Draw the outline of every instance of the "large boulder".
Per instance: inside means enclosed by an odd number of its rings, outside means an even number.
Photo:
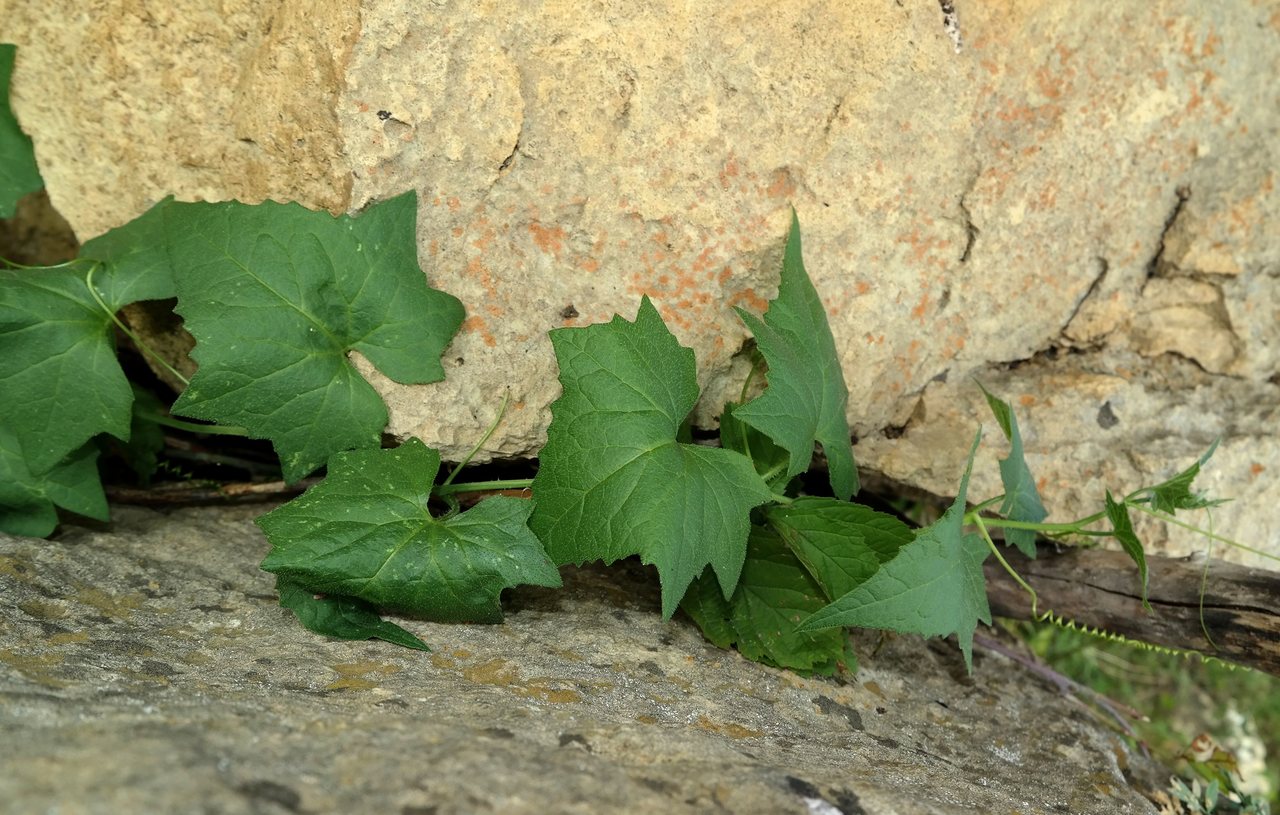
[[[420,437],[456,459],[481,435],[509,387],[514,405],[486,455],[536,455],[558,390],[547,329],[633,314],[641,294],[650,294],[675,332],[696,350],[707,395],[699,416],[707,424],[744,379],[744,330],[731,307],[761,310],[775,290],[789,204],[801,214],[808,266],[826,302],[852,394],[849,407],[863,467],[938,493],[953,493],[974,427],[992,423],[970,378],[976,375],[1021,408],[1029,456],[1056,520],[1096,511],[1105,485],[1119,494],[1170,475],[1222,438],[1208,485],[1238,502],[1215,518],[1215,530],[1280,555],[1280,439],[1274,433],[1280,401],[1280,197],[1275,193],[1280,97],[1280,21],[1270,3],[1125,0],[1108,3],[972,3],[949,15],[935,1],[690,4],[676,1],[549,4],[359,0],[181,0],[161,6],[57,0],[0,0],[5,37],[20,45],[12,100],[35,146],[53,200],[83,240],[129,220],[169,193],[184,199],[291,199],[339,213],[411,188],[420,191],[420,260],[431,282],[461,297],[470,315],[447,357],[447,382],[402,388],[364,367],[391,405],[391,431]],[[997,444],[987,446],[975,476],[975,495],[998,493]],[[1182,533],[1166,549],[1200,545]]]
[[[1137,790],[1168,779],[1079,703],[1005,658],[977,648],[971,678],[954,644],[899,636],[878,647],[874,632],[861,637],[862,667],[855,678],[811,679],[757,665],[709,645],[686,619],[663,622],[653,573],[630,563],[614,569],[565,569],[566,589],[510,591],[507,622],[493,627],[402,622],[434,648],[431,654],[376,642],[341,642],[309,634],[276,604],[272,577],[255,568],[268,546],[244,509],[192,509],[165,514],[126,507],[109,532],[70,527],[52,542],[0,536],[0,797],[8,812],[402,813],[695,813],[865,815],[1023,812],[1107,815],[1156,812]]]

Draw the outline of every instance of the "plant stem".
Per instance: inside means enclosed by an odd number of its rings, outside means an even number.
[[[92,281],[94,273],[100,264],[95,262],[86,274],[85,281],[88,291],[99,306],[119,329],[143,352],[150,356],[185,386],[190,384],[189,380],[146,344],[126,325],[121,321],[113,310],[107,305],[98,292]]]
[[[1038,596],[1034,589],[1022,579],[1020,575],[1016,572],[1002,555],[992,539],[981,516],[974,516],[972,523],[977,526],[982,537],[990,549],[1004,569],[1016,583],[1028,593],[1031,599],[1031,608],[1033,619],[1037,614]]]
[[[990,518],[984,519],[987,525],[998,528],[1024,529],[1046,533],[1061,533],[1091,535],[1107,535],[1111,533],[1081,529],[1085,525],[1101,519],[1104,515],[1100,512],[1098,515],[1067,523],[1051,524],[1015,521],[999,518]],[[965,523],[976,523],[977,515],[971,510],[965,517]]]
[[[969,511],[970,514],[976,514],[990,506],[1004,499],[1005,495],[1000,495],[985,501],[976,505],[971,509]]]
[[[532,485],[534,479],[511,479],[507,480],[499,480],[453,484],[444,483],[434,489],[435,494],[442,496],[467,492],[480,492],[529,489]]]
[[[1208,539],[1221,542],[1268,559],[1280,561],[1280,556],[1275,555],[1216,534],[1179,520],[1172,516],[1140,505],[1134,505],[1134,508],[1157,519],[1161,520],[1203,535]]]
[[[467,454],[462,461],[457,464],[441,484],[436,488],[435,493],[442,495],[447,494],[444,488],[448,488],[456,476],[471,460],[497,429],[505,414],[510,398],[510,391],[508,390],[498,411],[497,416],[480,439]]]

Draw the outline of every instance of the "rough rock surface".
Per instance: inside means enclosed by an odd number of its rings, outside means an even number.
[[[863,465],[938,493],[953,493],[974,426],[987,418],[968,377],[977,374],[1028,409],[1028,446],[1056,520],[1095,511],[1103,481],[1119,494],[1182,468],[1221,435],[1214,485],[1239,500],[1215,519],[1217,531],[1280,554],[1280,445],[1273,433],[1280,396],[1280,198],[1275,191],[1280,92],[1280,12],[1270,0],[959,3],[958,28],[948,28],[936,0],[826,4],[635,2],[556,4],[384,0],[182,1],[158,6],[49,0],[0,0],[5,37],[20,44],[13,98],[57,205],[83,239],[131,219],[161,197],[291,199],[341,212],[413,187],[421,193],[420,254],[428,277],[466,302],[470,316],[449,354],[446,383],[410,389],[373,377],[392,405],[392,432],[417,435],[455,458],[481,434],[509,386],[515,405],[488,453],[529,456],[539,449],[557,389],[546,329],[632,314],[642,292],[653,296],[675,332],[696,350],[709,395],[701,416],[708,423],[741,380],[744,331],[730,307],[761,308],[774,291],[789,203],[805,224],[807,259],[837,332]],[[995,489],[994,446],[978,469],[976,489]],[[1183,534],[1172,551],[1198,543]]]
[[[875,635],[860,642],[864,666],[854,679],[810,679],[766,668],[714,648],[683,618],[663,623],[652,575],[638,568],[567,570],[565,591],[519,590],[509,593],[507,622],[496,626],[407,624],[434,648],[429,654],[378,643],[333,641],[307,633],[276,605],[271,576],[255,569],[267,546],[245,510],[185,510],[167,514],[123,508],[111,532],[69,528],[53,541],[0,537],[0,742],[4,756],[0,792],[7,811],[83,813],[154,812],[263,813],[301,812],[472,813],[722,812],[887,815],[894,813],[1154,813],[1127,778],[1163,777],[1084,710],[1003,658],[978,650],[971,679],[952,644],[893,638],[873,655]]]

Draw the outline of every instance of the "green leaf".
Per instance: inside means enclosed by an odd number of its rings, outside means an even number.
[[[902,548],[895,558],[882,566],[872,577],[805,621],[799,628],[807,630],[837,626],[855,626],[885,629],[928,636],[956,634],[968,668],[972,671],[972,641],[977,622],[991,623],[982,565],[989,551],[984,541],[975,534],[964,535],[962,527],[968,486],[974,458],[981,435],[980,430],[972,447],[956,499],[939,520],[918,532],[915,540]]]
[[[788,451],[774,443],[770,437],[737,419],[733,412],[740,407],[737,403],[729,402],[724,407],[720,420],[720,439],[723,447],[745,455],[753,461],[754,468],[762,477],[769,473],[777,473],[769,479],[770,488],[780,491],[785,488],[790,479],[786,471],[791,456]]]
[[[1009,404],[990,393],[980,382],[977,383],[1010,445],[1010,455],[998,462],[1005,494],[999,512],[1010,520],[1022,522],[1039,523],[1047,516],[1047,512],[1038,493],[1034,478],[1026,462],[1022,441],[1016,418]],[[1036,533],[1032,530],[1007,528],[1003,531],[1006,543],[1014,545],[1030,559],[1036,558]]]
[[[556,562],[614,561],[634,554],[657,566],[661,578],[664,616],[672,615],[690,583],[711,564],[726,598],[733,593],[745,557],[751,508],[771,500],[772,494],[744,456],[733,451],[676,442],[678,428],[698,399],[693,351],[680,346],[646,296],[633,323],[616,316],[610,323],[552,330],[551,337],[559,365],[563,393],[551,407],[553,417],[533,488],[537,506],[529,523]]]
[[[439,357],[462,322],[463,308],[454,296],[429,288],[417,264],[416,195],[409,193],[368,208],[359,218],[309,211],[296,204],[175,204],[165,210],[165,232],[178,286],[178,311],[198,343],[192,354],[200,368],[173,408],[176,414],[244,427],[255,437],[271,439],[280,456],[285,479],[296,482],[340,450],[377,447],[388,417],[384,403],[346,358],[349,351],[359,351],[393,381],[425,384],[444,378]]]
[[[440,464],[440,455],[413,438],[397,449],[344,452],[331,459],[327,477],[298,498],[256,520],[274,546],[261,567],[314,592],[357,599],[375,606],[439,621],[499,622],[502,618],[500,596],[503,589],[521,584],[560,586],[559,574],[525,524],[532,508],[529,501],[501,497],[489,498],[466,512],[436,518],[429,512],[428,501]]]
[[[43,185],[35,160],[32,142],[21,130],[9,104],[9,88],[16,55],[16,46],[6,44],[0,46],[0,218],[9,218],[14,214],[17,202],[25,195],[40,189]]]
[[[1133,560],[1138,568],[1140,580],[1143,607],[1151,611],[1147,596],[1148,582],[1148,570],[1143,546],[1135,533],[1130,519],[1128,507],[1122,502],[1116,502],[1108,489],[1105,496],[1105,512],[1113,527],[1112,534],[1120,544],[1122,548]]]
[[[399,626],[384,620],[367,604],[351,598],[316,595],[296,582],[283,578],[277,578],[277,589],[280,599],[280,605],[293,611],[304,627],[316,633],[346,640],[379,639],[406,647],[426,651],[431,650],[422,640]]]
[[[0,423],[18,435],[31,472],[42,474],[99,433],[108,433],[124,441],[129,440],[133,393],[116,359],[112,316],[124,306],[135,301],[171,297],[175,291],[166,264],[156,265],[154,248],[129,250],[128,246],[154,243],[158,207],[136,220],[85,245],[82,253],[87,262],[56,268],[0,269]]]
[[[100,261],[105,267],[95,272],[94,281],[100,290],[103,286],[101,280],[104,273],[111,282],[112,302],[116,309],[136,301],[172,298],[177,294],[167,245],[165,217],[168,211],[177,205],[171,197],[164,199],[133,220],[86,242],[80,249],[79,258]]]
[[[1202,468],[1216,451],[1219,441],[1215,440],[1208,450],[1193,465],[1166,481],[1151,488],[1151,506],[1154,510],[1172,514],[1177,510],[1199,509],[1224,504],[1226,500],[1206,498],[1202,495],[1191,492],[1190,487]]]
[[[0,425],[0,532],[42,538],[53,531],[58,521],[55,505],[88,517],[105,521],[108,517],[108,507],[98,475],[96,461],[99,452],[91,443],[74,452],[46,472],[37,474],[31,473],[19,439],[7,428]]]
[[[765,433],[790,453],[788,479],[809,469],[815,442],[821,443],[828,462],[830,484],[835,496],[846,500],[860,488],[846,415],[848,393],[824,307],[803,267],[799,221],[793,209],[791,229],[785,249],[778,297],[770,303],[763,320],[739,307],[738,314],[752,332],[769,368],[765,393],[734,411],[735,417]]]
[[[732,597],[726,601],[715,578],[706,573],[693,583],[680,606],[699,626],[710,641],[723,649],[735,644],[743,657],[781,668],[830,675],[842,664],[854,668],[857,662],[850,649],[846,632],[842,629],[802,633],[795,628],[799,622],[825,605],[829,598],[775,532],[761,527],[752,527],[745,561],[739,583]]]
[[[914,531],[896,518],[861,505],[827,498],[800,498],[787,505],[772,505],[765,510],[766,519],[832,599],[840,598],[864,582],[915,539]]]

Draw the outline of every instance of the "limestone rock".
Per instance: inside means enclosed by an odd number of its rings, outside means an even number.
[[[567,570],[564,591],[518,589],[509,594],[507,622],[492,627],[405,622],[435,650],[428,654],[379,643],[335,641],[309,634],[276,604],[271,576],[255,569],[267,546],[245,509],[156,512],[124,508],[109,531],[68,528],[54,541],[0,537],[0,743],[5,746],[0,798],[12,812],[191,812],[247,813],[308,812],[702,813],[842,813],[846,815],[995,812],[1154,813],[1129,779],[1166,778],[1084,710],[1005,658],[977,650],[971,679],[952,644],[896,637],[871,657],[874,634],[860,643],[864,665],[855,679],[808,679],[756,665],[709,645],[686,619],[662,622],[653,576],[640,568]]]
[[[808,266],[832,316],[864,465],[940,492],[954,492],[975,414],[959,434],[918,429],[887,443],[926,402],[974,403],[970,374],[1005,385],[1004,394],[1071,406],[1072,414],[1043,411],[1030,422],[1045,428],[1029,446],[1057,518],[1097,506],[1093,468],[1115,468],[1111,489],[1123,494],[1200,455],[1207,436],[1226,439],[1214,464],[1224,494],[1244,500],[1280,468],[1274,446],[1256,446],[1228,408],[1241,388],[1273,405],[1280,354],[1280,200],[1275,191],[1280,84],[1280,18],[1265,1],[968,4],[945,18],[935,1],[698,4],[609,0],[572,4],[376,0],[176,2],[158,8],[52,0],[0,0],[6,36],[20,45],[13,98],[57,205],[83,240],[128,220],[168,193],[184,199],[297,199],[310,206],[351,211],[409,188],[419,190],[421,263],[430,279],[466,302],[470,316],[448,355],[446,383],[410,389],[370,374],[392,407],[391,432],[417,435],[456,459],[481,435],[509,387],[514,407],[486,455],[531,456],[540,448],[557,388],[547,329],[633,314],[640,294],[651,294],[676,333],[696,350],[708,395],[699,417],[707,424],[742,381],[744,332],[731,306],[760,309],[775,290],[788,204],[795,204],[805,229]],[[1153,417],[1181,410],[1189,398],[1204,409],[1194,439],[1098,425],[1095,376],[1106,378]],[[1271,505],[1239,500],[1219,518],[1237,537],[1279,555]],[[1081,378],[1054,365],[1060,354],[1076,355]],[[1196,396],[1181,387],[1206,371]],[[929,460],[929,468],[896,466],[903,459]],[[1104,450],[1109,465],[1077,453]]]

